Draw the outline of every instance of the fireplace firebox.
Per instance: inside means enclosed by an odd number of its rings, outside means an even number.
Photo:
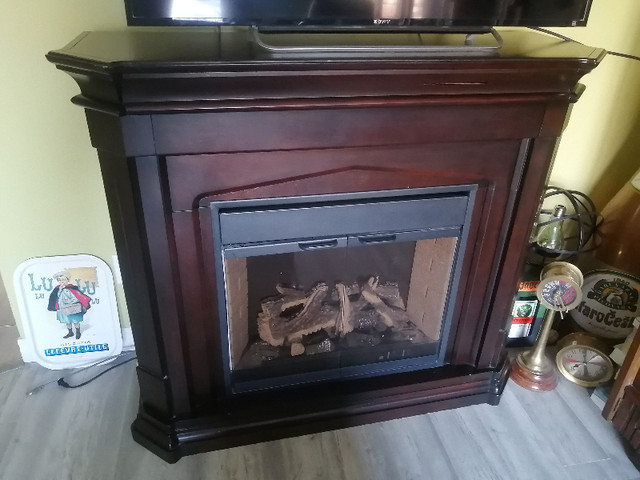
[[[554,152],[570,106],[582,92],[577,80],[596,66],[604,52],[579,44],[567,44],[534,32],[503,31],[503,49],[489,57],[325,57],[321,54],[271,57],[251,46],[242,28],[210,31],[142,31],[85,33],[61,50],[48,53],[48,59],[76,80],[82,92],[72,101],[84,107],[93,145],[98,151],[138,357],[139,413],[132,426],[133,438],[169,462],[198,452],[480,403],[498,403],[509,369],[504,347],[523,254]]]
[[[457,289],[472,209],[474,187],[459,187],[359,193],[211,203],[216,262],[220,330],[227,333],[221,341],[226,385],[228,394],[329,380],[388,374],[445,365],[443,345],[448,338]]]

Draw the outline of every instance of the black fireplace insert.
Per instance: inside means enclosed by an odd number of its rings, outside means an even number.
[[[232,394],[304,384],[438,367],[446,364],[445,351],[465,243],[476,186],[457,186],[389,191],[215,202],[211,203],[218,284],[222,286],[217,293],[223,343],[227,393]]]

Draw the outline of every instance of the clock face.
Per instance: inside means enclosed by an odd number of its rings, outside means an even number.
[[[556,310],[567,310],[574,307],[577,302],[579,295],[578,290],[572,281],[560,279],[550,279],[543,283],[539,291],[540,300],[549,308]]]
[[[556,357],[556,363],[561,373],[567,378],[575,383],[584,386],[595,386],[610,379],[613,373],[613,366],[609,357],[596,349],[586,346],[578,345],[574,345],[563,348],[559,351]]]

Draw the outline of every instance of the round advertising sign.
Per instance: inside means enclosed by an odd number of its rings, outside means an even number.
[[[595,270],[585,275],[582,288],[583,298],[576,308],[569,313],[579,326],[592,333],[605,338],[622,339],[632,332],[634,318],[638,316],[640,289],[640,279],[623,273],[607,270]]]

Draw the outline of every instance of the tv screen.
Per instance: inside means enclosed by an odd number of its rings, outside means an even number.
[[[396,29],[421,30],[484,30],[494,26],[585,26],[592,0],[125,0],[128,24],[133,26],[224,25],[255,26],[267,28],[299,30],[310,29],[330,30],[343,28],[373,30]]]

